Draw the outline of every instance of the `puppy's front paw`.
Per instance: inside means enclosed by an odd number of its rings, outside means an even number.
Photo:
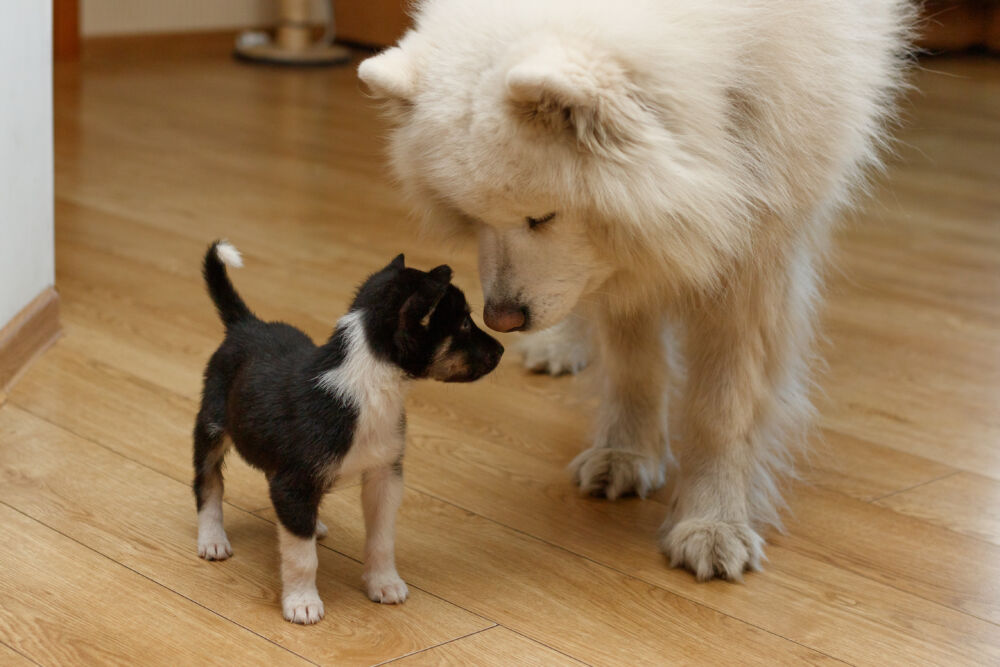
[[[633,493],[643,498],[663,485],[665,480],[663,463],[647,456],[625,450],[602,447],[593,447],[580,453],[570,464],[570,468],[574,475],[574,479],[583,492],[613,500],[623,495]]]
[[[209,561],[218,560],[224,560],[230,557],[233,552],[229,541],[224,533],[223,534],[203,537],[200,536],[198,542],[198,555],[202,558]]]
[[[672,567],[685,567],[694,573],[699,581],[705,581],[717,576],[732,581],[742,581],[743,571],[759,571],[763,552],[764,539],[747,524],[697,519],[688,519],[677,523],[661,538],[660,545],[663,552],[669,559]]]
[[[321,521],[317,520],[315,530],[315,534],[317,539],[323,539],[328,536],[328,527]]]
[[[372,601],[384,604],[398,604],[404,602],[408,596],[408,588],[404,581],[394,572],[383,574],[366,574],[364,578],[366,583],[368,596]]]
[[[572,336],[566,325],[558,325],[550,329],[527,335],[516,346],[523,356],[523,365],[530,370],[555,376],[569,373],[574,374],[583,370],[588,363],[590,352],[588,343],[583,335]]]
[[[316,591],[309,591],[300,593],[294,593],[283,596],[282,602],[283,614],[285,620],[298,624],[307,625],[316,623],[324,617],[324,606]]]

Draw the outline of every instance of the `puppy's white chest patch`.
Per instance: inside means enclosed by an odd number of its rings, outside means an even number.
[[[337,471],[337,475],[350,475],[374,468],[392,464],[402,453],[404,445],[404,437],[401,423],[403,415],[403,396],[385,398],[387,403],[377,408],[362,408],[350,450],[341,462]]]
[[[393,365],[377,358],[372,354],[364,335],[361,312],[348,313],[337,325],[343,327],[347,337],[347,348],[345,360],[341,365],[322,374],[316,381],[320,387],[352,405],[359,413],[350,448],[342,460],[329,471],[330,476],[351,475],[375,468],[392,464],[402,453],[404,445],[404,434],[402,426],[406,383],[401,370]]]

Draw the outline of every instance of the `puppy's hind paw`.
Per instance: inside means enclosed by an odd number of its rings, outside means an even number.
[[[732,523],[711,520],[689,519],[680,522],[667,531],[660,541],[661,550],[669,559],[672,567],[684,567],[693,572],[699,581],[704,581],[717,577],[733,581],[742,581],[743,571],[760,571],[763,557],[764,539],[746,523]]]
[[[232,548],[227,538],[223,536],[198,541],[198,555],[202,558],[209,561],[220,560],[224,560],[230,557],[233,553]]]
[[[305,625],[314,624],[320,621],[324,615],[324,606],[317,593],[313,592],[295,593],[284,596],[282,600],[283,617],[288,621],[298,624]]]
[[[580,453],[569,465],[575,480],[582,492],[614,500],[624,495],[633,494],[643,497],[665,484],[664,464],[648,456],[620,449],[601,447],[592,447]]]
[[[408,588],[404,581],[395,572],[388,574],[366,574],[365,578],[368,596],[372,601],[384,604],[400,604],[408,598]]]

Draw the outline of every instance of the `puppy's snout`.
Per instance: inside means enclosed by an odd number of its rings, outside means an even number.
[[[489,372],[496,368],[504,352],[503,346],[498,342],[494,342],[494,343],[484,356],[485,356],[485,364],[487,368],[487,372]]]
[[[499,342],[484,332],[479,331],[479,339],[476,345],[477,349],[470,357],[470,366],[474,376],[470,379],[475,379],[483,376],[491,372],[497,367],[504,352],[504,348]]]
[[[501,332],[509,332],[527,330],[529,321],[529,312],[527,307],[513,302],[488,302],[484,308],[484,321],[491,329]]]

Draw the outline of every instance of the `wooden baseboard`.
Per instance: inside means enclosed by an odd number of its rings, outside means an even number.
[[[996,51],[1000,49],[1000,4],[979,0],[926,0],[923,4],[923,20],[919,29],[918,46],[933,52],[961,51],[972,48],[985,48]]]
[[[0,405],[4,402],[7,392],[21,374],[25,371],[32,361],[48,348],[60,336],[59,309],[59,296],[53,288],[49,286],[15,316],[0,332]]]

